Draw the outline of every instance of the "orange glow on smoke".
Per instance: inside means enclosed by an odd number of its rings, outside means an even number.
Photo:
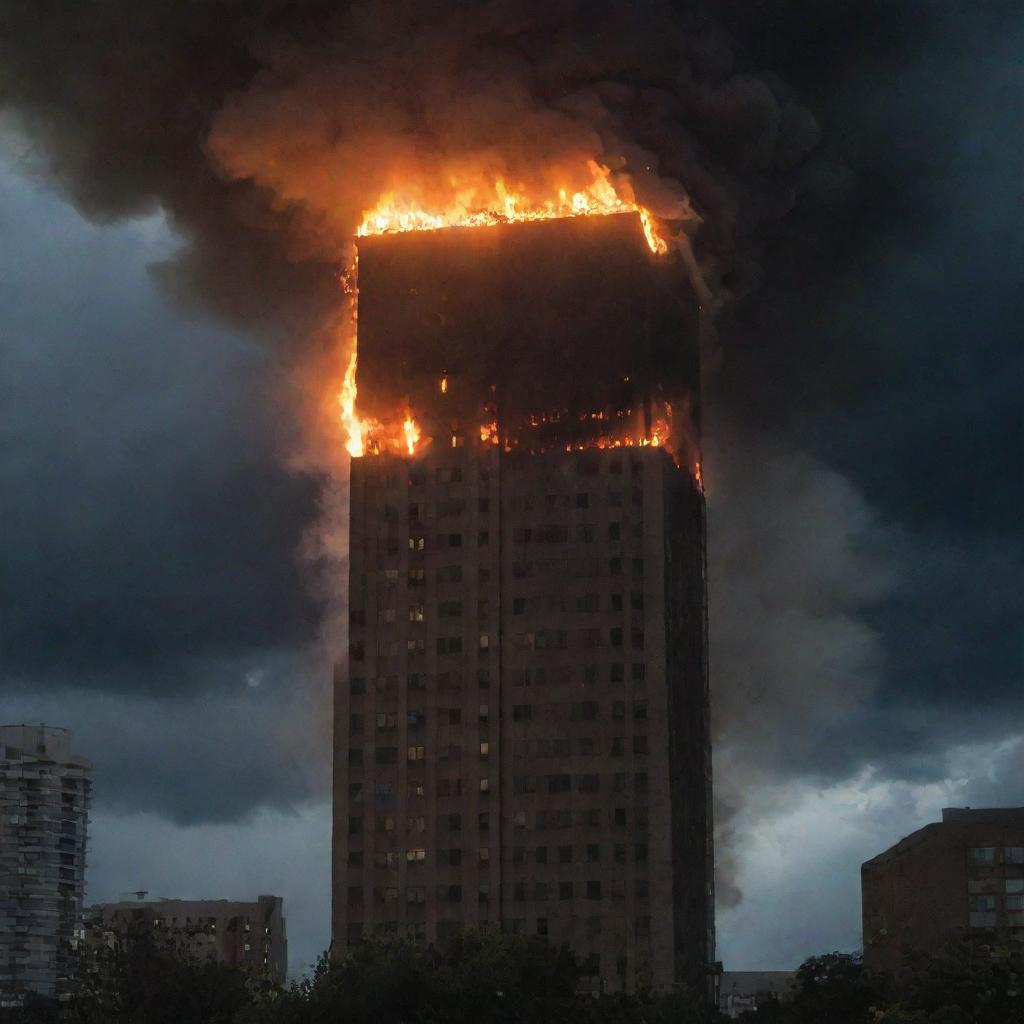
[[[669,246],[657,233],[650,213],[630,198],[622,198],[614,187],[607,167],[591,160],[586,164],[591,176],[590,184],[575,192],[562,188],[554,195],[539,197],[528,196],[522,188],[511,187],[499,176],[489,188],[473,185],[460,189],[453,182],[453,191],[444,209],[427,209],[421,201],[409,194],[393,191],[382,194],[375,207],[366,211],[356,233],[358,237],[414,231],[429,231],[452,227],[480,227],[511,223],[633,212],[639,213],[646,240],[652,252],[664,255]]]

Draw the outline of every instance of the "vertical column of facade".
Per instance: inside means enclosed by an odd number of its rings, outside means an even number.
[[[671,937],[671,889],[657,885],[670,875],[671,850],[667,827],[651,797],[651,779],[661,776],[668,787],[667,759],[648,712],[653,691],[664,687],[656,625],[663,610],[650,586],[658,577],[648,571],[643,468],[661,454],[619,452],[506,457],[503,464],[503,718],[506,813],[504,911],[513,930],[533,931],[572,946],[583,958],[595,983],[611,990],[671,982],[671,943],[665,967],[655,979],[652,915],[660,914]],[[665,834],[660,863],[654,864],[652,836]]]

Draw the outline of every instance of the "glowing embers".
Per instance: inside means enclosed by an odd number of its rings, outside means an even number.
[[[668,253],[668,244],[658,234],[649,211],[637,204],[631,196],[621,197],[612,183],[610,169],[590,159],[586,165],[592,181],[576,192],[562,188],[554,195],[539,197],[527,195],[523,187],[510,187],[500,176],[487,186],[476,183],[462,186],[456,178],[452,181],[450,194],[435,207],[410,193],[392,191],[382,194],[375,208],[366,211],[356,233],[358,237],[412,231],[432,231],[452,227],[481,227],[512,223],[635,212],[639,214],[648,247],[656,254]]]

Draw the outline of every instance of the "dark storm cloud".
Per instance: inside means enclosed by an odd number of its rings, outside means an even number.
[[[57,201],[18,182],[7,168],[0,183],[4,235],[11,243],[0,256],[0,289],[5,297],[0,473],[3,585],[0,591],[3,671],[8,677],[60,684],[164,693],[216,686],[216,678],[195,670],[194,661],[309,641],[317,616],[298,571],[298,547],[316,508],[317,482],[282,469],[280,421],[288,422],[287,401],[273,360],[236,337],[201,324],[170,319],[148,286],[139,251],[163,256],[171,245],[155,220],[146,227],[108,236],[81,223]]]

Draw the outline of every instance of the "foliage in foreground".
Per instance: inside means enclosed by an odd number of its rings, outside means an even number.
[[[124,949],[112,951],[88,975],[77,999],[64,1007],[37,1001],[0,1020],[14,1024],[415,1024],[720,1024],[727,1019],[684,994],[592,997],[577,994],[581,970],[572,954],[538,939],[471,933],[447,953],[404,942],[362,945],[339,963],[322,958],[312,977],[286,988],[273,987],[238,970],[194,957],[186,949],[143,935]],[[912,958],[897,978],[870,974],[859,957],[837,953],[811,958],[799,968],[792,1000],[768,1003],[745,1018],[749,1024],[1024,1024],[1024,954],[990,945],[984,937],[972,936],[951,941],[940,953]]]

